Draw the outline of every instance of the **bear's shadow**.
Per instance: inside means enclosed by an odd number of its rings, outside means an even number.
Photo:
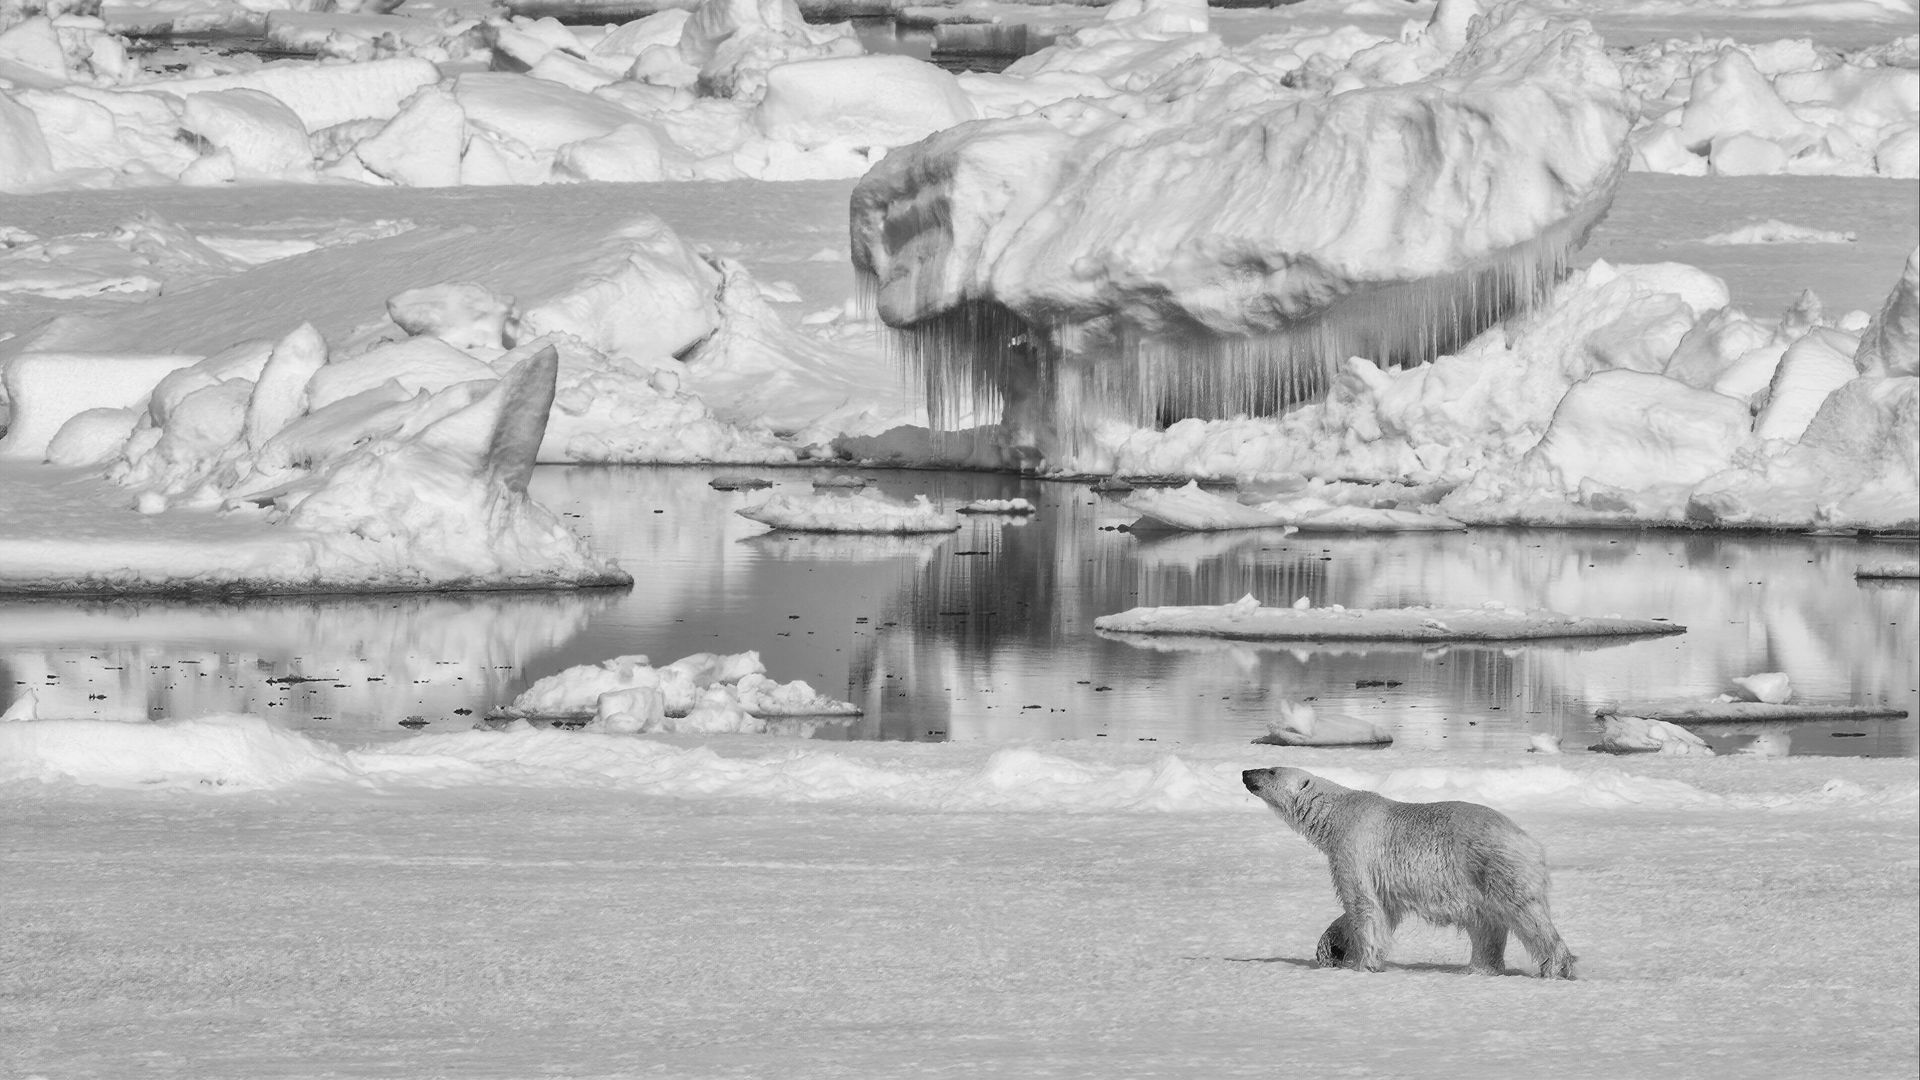
[[[1184,959],[1193,960],[1217,960],[1232,963],[1282,964],[1309,970],[1351,970],[1340,966],[1328,966],[1320,964],[1314,958],[1282,957],[1212,957],[1192,956]],[[1468,965],[1433,962],[1398,963],[1386,962],[1386,971],[1437,972],[1463,975],[1469,973]],[[1509,967],[1500,972],[1500,976],[1512,976],[1525,977],[1527,972]]]

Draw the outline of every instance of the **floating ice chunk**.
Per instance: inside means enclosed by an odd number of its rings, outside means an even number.
[[[1790,677],[1785,672],[1769,672],[1731,679],[1743,700],[1773,704],[1785,703],[1791,699],[1793,692]]]
[[[1855,577],[1861,579],[1909,579],[1920,578],[1920,561],[1906,560],[1885,563],[1873,566],[1862,566],[1856,569]]]
[[[1557,755],[1562,753],[1561,740],[1559,736],[1548,733],[1535,733],[1530,736],[1528,752],[1550,755]]]
[[[1258,528],[1283,529],[1285,524],[1271,514],[1243,505],[1232,498],[1206,491],[1196,481],[1179,488],[1152,488],[1135,490],[1121,504],[1143,515],[1135,528],[1146,526],[1195,531],[1213,531]]]
[[[40,720],[38,694],[36,690],[29,688],[16,697],[4,712],[0,712],[0,723],[33,721]]]
[[[925,495],[918,495],[912,504],[897,504],[875,491],[862,491],[852,494],[800,495],[775,496],[765,502],[734,511],[739,515],[774,527],[790,531],[895,534],[951,532],[961,528],[956,514],[934,508]]]
[[[972,501],[958,508],[958,514],[988,514],[1018,516],[1032,515],[1036,510],[1035,504],[1024,498],[1017,497],[1010,499],[981,499]]]
[[[781,684],[767,677],[757,651],[734,654],[696,653],[656,669],[643,654],[616,657],[597,665],[580,665],[541,679],[492,716],[561,718],[593,715],[600,731],[700,730],[683,726],[661,726],[666,717],[684,717],[705,705],[716,714],[740,712],[756,717],[858,715],[856,706],[820,695],[802,680]],[[707,730],[743,730],[732,726]]]
[[[665,700],[658,686],[638,686],[601,693],[595,702],[593,720],[586,726],[586,730],[614,733],[638,733],[657,729],[666,719]]]
[[[1290,746],[1334,746],[1383,745],[1393,742],[1391,730],[1373,721],[1341,713],[1321,712],[1311,702],[1283,700],[1277,706],[1279,718],[1268,722],[1269,735],[1255,741]]]
[[[1660,720],[1628,715],[1609,715],[1602,717],[1602,740],[1594,749],[1610,752],[1655,752],[1667,755],[1713,756],[1713,750],[1703,739],[1682,727]]]
[[[1852,231],[1826,230],[1793,224],[1776,219],[1769,219],[1704,237],[1700,242],[1707,245],[1810,244],[1852,243],[1858,240],[1857,234]]]

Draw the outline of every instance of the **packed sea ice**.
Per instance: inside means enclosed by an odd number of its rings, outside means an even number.
[[[1,187],[16,191],[270,179],[384,186],[869,174],[855,191],[854,252],[929,378],[927,409],[876,402],[877,326],[854,299],[791,326],[794,290],[635,213],[618,225],[523,204],[508,221],[428,225],[405,217],[218,235],[147,216],[106,235],[6,231],[0,284],[29,320],[0,344],[13,458],[98,463],[170,373],[313,323],[335,359],[395,373],[389,396],[484,373],[505,348],[551,332],[561,368],[540,461],[785,463],[831,459],[1273,482],[1365,480],[1419,488],[1418,506],[1345,499],[1333,528],[1419,524],[1406,510],[1466,521],[1594,521],[1890,528],[1914,521],[1909,284],[1880,313],[1827,312],[1811,298],[1776,322],[1747,314],[1711,277],[1676,266],[1596,266],[1561,281],[1570,247],[1604,208],[1623,164],[1722,175],[1777,150],[1784,172],[1898,175],[1920,111],[1912,36],[1866,50],[1701,38],[1604,51],[1575,4],[1422,7],[1398,36],[1309,22],[1229,46],[1193,3],[1122,4],[1001,73],[954,75],[903,56],[867,56],[846,28],[810,26],[790,3],[710,0],[615,27],[574,27],[453,7],[397,15],[147,4],[11,18],[0,35]],[[148,70],[114,33],[146,24],[251,30],[328,62],[198,54],[185,72]],[[479,335],[438,349],[381,311],[402,292],[476,287]],[[150,508],[232,495],[136,445],[120,476]],[[1231,185],[1232,198],[1161,200],[1152,193],[1171,183]],[[1444,122],[1478,94],[1498,103],[1488,127]],[[1831,239],[1763,222],[1724,241]],[[1423,144],[1360,137],[1394,118],[1434,137]],[[133,303],[35,325],[63,301],[93,305],[117,295]],[[1267,169],[1273,138],[1298,149],[1288,170]],[[1410,183],[1449,198],[1394,199]],[[1017,170],[990,149],[1019,146]]]

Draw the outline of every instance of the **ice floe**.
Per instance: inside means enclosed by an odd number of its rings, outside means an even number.
[[[1096,629],[1135,634],[1199,635],[1253,640],[1490,641],[1683,633],[1686,627],[1662,620],[1604,616],[1577,616],[1548,611],[1513,610],[1495,601],[1478,608],[1395,608],[1349,609],[1339,605],[1267,607],[1250,595],[1234,603],[1219,605],[1143,607],[1095,618]]]
[[[954,532],[962,526],[953,512],[934,507],[924,495],[916,496],[912,504],[898,503],[877,492],[862,490],[850,494],[780,495],[735,511],[739,515],[777,529],[804,532],[898,534]]]

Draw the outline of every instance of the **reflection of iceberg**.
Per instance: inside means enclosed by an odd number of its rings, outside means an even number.
[[[886,157],[858,185],[851,204],[854,258],[886,320],[925,375],[931,414],[939,425],[1003,402],[1017,438],[1059,436],[1070,448],[1102,414],[1149,424],[1157,415],[1218,416],[1267,411],[1320,390],[1330,364],[1355,354],[1398,362],[1427,360],[1541,294],[1609,204],[1624,167],[1629,114],[1617,71],[1586,24],[1553,22],[1510,4],[1479,20],[1467,44],[1434,73],[1406,84],[1304,89],[1212,57],[1177,66],[1125,105],[1077,102],[1010,119],[960,125]]]
[[[581,634],[593,618],[622,598],[602,591],[516,594],[398,595],[375,598],[296,598],[244,603],[118,601],[83,604],[30,601],[0,604],[0,668],[36,685],[41,716],[134,719],[261,710],[269,699],[285,702],[266,711],[298,727],[377,722],[384,729],[402,716],[421,714],[444,718],[454,710],[504,698],[525,667]],[[318,681],[273,687],[266,681],[291,673]]]
[[[1136,549],[1140,565],[1149,568],[1170,567],[1192,569],[1216,560],[1243,561],[1280,538],[1278,534],[1261,535],[1235,531],[1201,533],[1163,532],[1136,534]]]
[[[916,534],[846,534],[775,531],[742,538],[737,542],[752,548],[763,558],[858,562],[904,558],[923,562],[951,538],[952,533]]]

